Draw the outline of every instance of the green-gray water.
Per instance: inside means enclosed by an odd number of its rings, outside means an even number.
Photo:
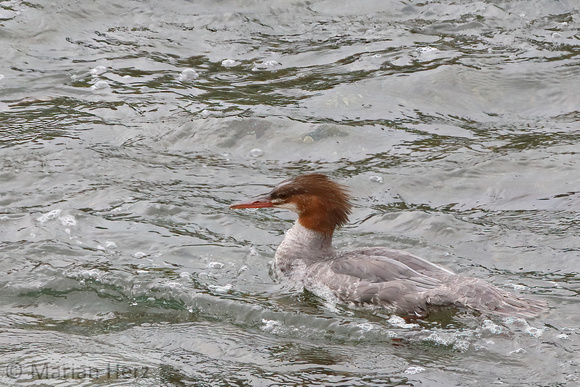
[[[183,1],[21,1],[0,1],[0,385],[100,386],[271,385],[572,386],[580,383],[580,8],[578,1]],[[356,206],[349,225],[337,233],[335,244],[339,249],[381,245],[407,250],[466,275],[483,278],[503,288],[549,301],[550,311],[537,319],[490,318],[443,312],[425,321],[408,322],[396,317],[327,304],[307,294],[297,294],[270,278],[269,261],[294,217],[286,211],[230,211],[228,205],[261,192],[289,176],[312,171],[327,173],[352,188]]]

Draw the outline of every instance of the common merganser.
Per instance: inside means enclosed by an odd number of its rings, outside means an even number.
[[[273,264],[274,271],[279,278],[286,278],[302,285],[314,294],[359,306],[372,305],[385,307],[389,312],[402,315],[425,317],[433,307],[447,307],[466,308],[485,313],[511,316],[532,317],[547,309],[544,301],[520,297],[477,278],[461,276],[448,269],[407,252],[380,247],[373,247],[350,251],[335,251],[332,246],[333,231],[347,222],[352,206],[347,189],[322,174],[306,174],[280,182],[270,193],[250,201],[233,204],[229,208],[236,209],[274,207],[288,209],[298,214],[298,220],[286,233],[283,241],[276,252]]]

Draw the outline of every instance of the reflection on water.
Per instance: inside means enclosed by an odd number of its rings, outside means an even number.
[[[401,3],[397,2],[271,2],[266,6],[244,1],[222,3],[171,1],[161,7],[151,2],[4,2],[0,4],[0,46],[5,64],[0,66],[0,182],[1,347],[0,376],[3,384],[46,385],[278,385],[293,384],[364,385],[469,384],[574,385],[580,378],[575,352],[579,349],[579,159],[579,7],[573,2],[456,2]],[[506,289],[547,299],[552,311],[535,320],[498,319],[445,310],[419,321],[407,321],[379,310],[357,310],[330,304],[272,281],[268,263],[294,217],[285,211],[230,212],[230,202],[263,191],[291,174],[323,171],[350,186],[357,204],[349,225],[337,233],[337,248],[383,245],[405,249],[471,276],[483,278]]]

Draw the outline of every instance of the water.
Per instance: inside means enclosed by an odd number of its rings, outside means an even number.
[[[1,385],[299,385],[577,385],[580,380],[580,155],[580,65],[580,6],[577,1],[353,2],[151,1],[4,1],[0,3],[0,163],[0,354]],[[505,289],[548,300],[551,308],[546,315],[530,320],[495,318],[443,311],[424,321],[409,322],[377,311],[357,311],[295,292],[270,278],[269,261],[294,217],[286,211],[229,211],[228,204],[263,192],[287,176],[314,171],[327,173],[351,188],[357,204],[349,225],[336,234],[337,248],[383,245],[405,249],[465,274],[485,279]]]

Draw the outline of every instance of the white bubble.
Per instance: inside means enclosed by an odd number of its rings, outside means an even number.
[[[179,77],[179,81],[186,82],[191,81],[198,78],[199,76],[195,69],[189,68],[187,68],[182,71]]]
[[[268,61],[263,61],[265,62],[255,64],[253,68],[252,67],[252,71],[264,70],[265,69],[281,66],[281,63],[277,62],[279,61],[271,60],[266,60]]]
[[[91,86],[92,91],[93,90],[99,90],[106,89],[110,87],[108,83],[109,82],[107,82],[103,80],[100,80]]]
[[[439,50],[433,47],[420,47],[416,49],[417,52],[422,53],[429,53],[438,51]]]
[[[255,158],[260,157],[264,154],[264,151],[260,149],[256,148],[250,151],[250,156]]]
[[[218,269],[222,269],[224,266],[224,264],[220,262],[212,262],[208,263],[208,265],[209,268]]]
[[[98,281],[102,280],[103,273],[100,271],[96,269],[89,269],[87,270],[81,270],[78,274],[80,278],[88,280],[94,280]]]
[[[374,175],[369,178],[371,182],[374,182],[382,184],[383,182],[383,178],[380,176]]]
[[[278,62],[274,60],[263,61],[263,65],[269,67],[274,67],[282,65]]]
[[[240,62],[230,59],[226,59],[221,62],[221,64],[222,66],[228,68],[234,67],[240,65]]]
[[[523,348],[518,348],[518,349],[511,351],[508,353],[509,355],[518,354],[524,354],[528,352]]]
[[[107,70],[108,69],[104,66],[96,66],[96,67],[90,70],[90,74],[94,76],[97,76],[102,74],[106,72]]]

